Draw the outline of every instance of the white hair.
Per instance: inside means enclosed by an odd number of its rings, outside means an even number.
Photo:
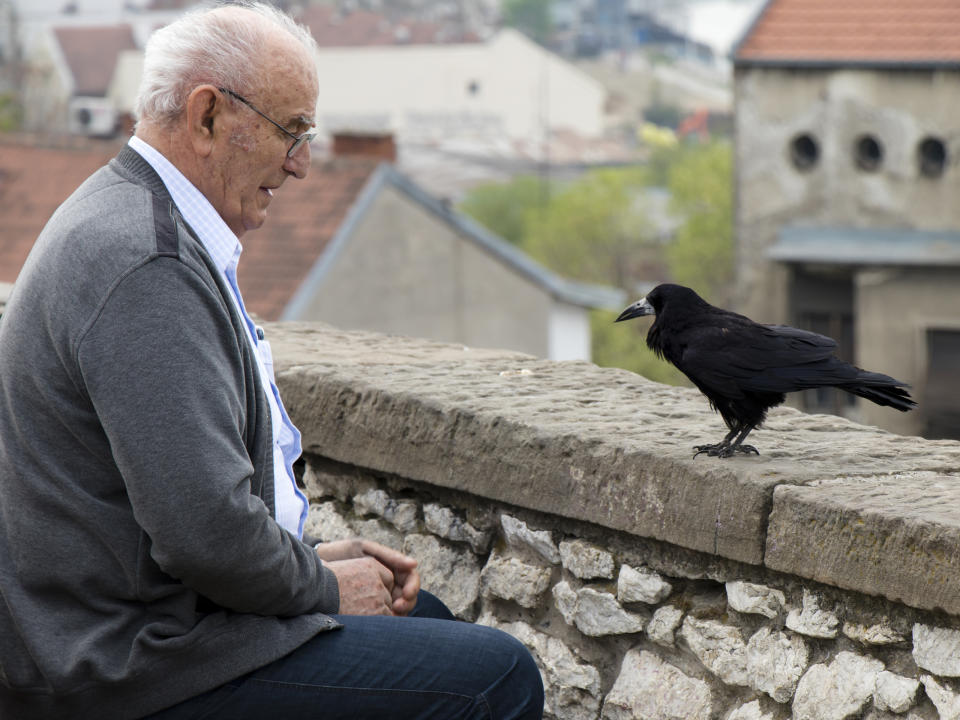
[[[135,105],[137,119],[166,124],[180,116],[185,109],[187,97],[195,87],[206,83],[241,93],[248,92],[255,87],[258,76],[266,69],[254,61],[269,36],[277,30],[284,31],[303,46],[311,59],[316,57],[317,44],[307,29],[273,6],[258,2],[237,2],[193,9],[152,34],[145,47],[142,77]],[[238,8],[245,12],[230,12]]]

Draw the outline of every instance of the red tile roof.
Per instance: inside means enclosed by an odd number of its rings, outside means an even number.
[[[54,32],[75,81],[73,95],[106,96],[113,75],[117,58],[121,51],[136,49],[131,25],[122,24],[113,26],[93,27],[84,26],[55,28]]]
[[[38,235],[56,208],[91,174],[110,160],[119,149],[119,143],[82,141],[73,147],[37,147],[22,140],[0,136],[0,263],[0,282],[14,282]]]
[[[377,158],[352,156],[323,160],[315,159],[311,170],[304,180],[290,179],[278,190],[269,207],[267,221],[261,229],[244,235],[242,241],[244,248],[238,273],[245,304],[250,311],[265,319],[277,319],[340,226],[368,180],[382,161]],[[0,137],[0,263],[0,282],[14,282],[40,231],[58,206],[94,171],[108,162],[119,151],[120,143],[82,141],[82,147],[38,147],[21,140]]]
[[[867,64],[904,64],[921,65],[960,64],[960,3],[955,0],[770,0],[734,51],[734,63]]]
[[[267,221],[260,229],[246,234],[241,239],[243,250],[238,271],[238,279],[247,310],[266,320],[274,320],[278,318],[338,230],[371,176],[382,161],[376,158],[353,156],[314,161],[309,174],[302,180],[288,179],[269,204]]]

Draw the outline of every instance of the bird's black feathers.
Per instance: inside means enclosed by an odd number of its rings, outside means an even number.
[[[717,445],[700,446],[697,451],[726,457],[737,452],[756,452],[755,448],[741,443],[748,433],[763,422],[769,409],[784,402],[786,393],[820,387],[833,386],[881,405],[906,412],[916,406],[906,389],[908,385],[883,374],[865,371],[835,357],[836,342],[829,337],[787,326],[759,324],[742,315],[712,306],[690,289],[679,285],[663,284],[626,309],[617,321],[655,313],[656,318],[647,335],[646,344],[659,356],[675,365],[697,386],[723,418],[731,432]]]

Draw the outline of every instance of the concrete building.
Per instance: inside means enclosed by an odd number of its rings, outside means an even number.
[[[960,6],[931,0],[849,0],[841,4],[809,0],[770,0],[734,50],[736,118],[735,147],[739,309],[757,320],[795,324],[836,338],[843,358],[910,383],[921,407],[905,415],[833,392],[810,392],[801,400],[804,409],[839,413],[904,434],[960,438],[960,282],[960,109]]]

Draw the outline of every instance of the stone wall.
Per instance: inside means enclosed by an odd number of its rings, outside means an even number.
[[[763,455],[725,460],[692,456],[691,446],[723,435],[722,423],[696,391],[660,386],[626,372],[580,363],[553,363],[521,355],[294,324],[268,326],[285,403],[304,435],[303,480],[311,501],[308,530],[328,540],[361,534],[418,557],[425,586],[443,598],[460,618],[502,628],[525,642],[538,660],[547,690],[547,718],[886,719],[960,718],[960,443],[900,437],[838,419],[779,408],[751,439]]]

